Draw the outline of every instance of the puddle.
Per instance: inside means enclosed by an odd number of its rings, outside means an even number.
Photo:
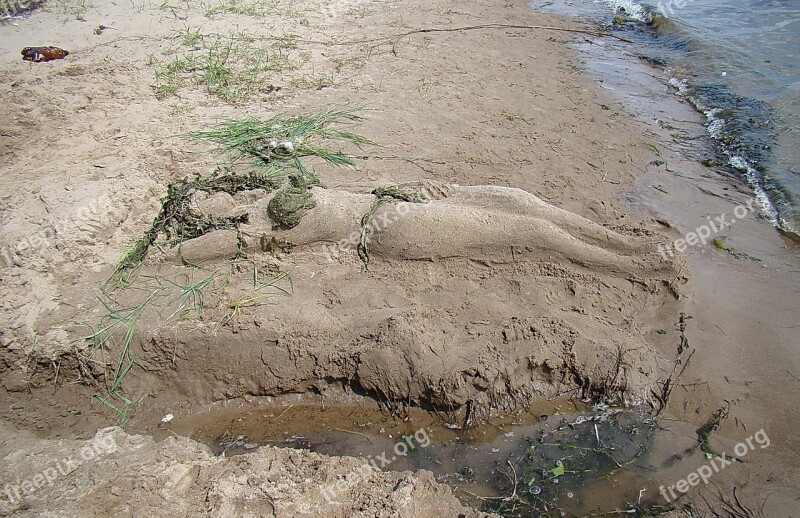
[[[360,457],[376,468],[396,471],[425,469],[433,472],[438,481],[451,485],[456,496],[468,505],[507,516],[582,516],[595,512],[625,511],[625,516],[637,516],[639,510],[648,507],[658,495],[656,485],[648,480],[646,462],[653,426],[648,416],[634,411],[599,406],[591,407],[568,399],[536,404],[524,411],[509,415],[478,418],[468,430],[461,429],[449,415],[410,408],[405,418],[390,417],[373,404],[328,405],[301,403],[282,406],[253,405],[217,408],[174,419],[159,435],[177,434],[190,437],[209,446],[216,455],[231,456],[249,452],[262,445],[306,449],[327,455]]]

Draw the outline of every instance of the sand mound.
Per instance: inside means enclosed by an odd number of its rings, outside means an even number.
[[[367,393],[394,410],[408,403],[458,410],[471,402],[474,409],[509,408],[534,398],[567,392],[587,398],[634,403],[644,400],[659,378],[659,356],[643,338],[650,313],[672,299],[682,280],[682,258],[667,261],[656,252],[659,237],[618,233],[546,203],[524,191],[509,188],[448,186],[426,204],[387,203],[374,217],[369,247],[374,259],[366,271],[355,251],[362,235],[362,218],[376,200],[373,195],[315,188],[315,205],[293,229],[275,229],[265,210],[271,196],[252,192],[198,197],[197,208],[213,216],[248,215],[248,224],[241,225],[249,260],[236,262],[237,275],[230,275],[231,262],[242,245],[236,230],[215,231],[150,258],[139,278],[174,279],[188,268],[180,263],[202,263],[205,272],[229,272],[216,289],[208,288],[196,321],[186,322],[168,318],[173,308],[162,307],[144,312],[137,331],[144,341],[134,354],[142,371],[128,380],[135,389],[176,391],[196,401],[213,401],[234,397],[324,390],[332,384]],[[252,278],[290,269],[291,294],[254,288]],[[178,290],[161,298],[174,300],[181,297],[180,283],[169,281]],[[139,297],[153,287],[137,286]],[[105,373],[96,367],[92,374],[101,380]]]
[[[111,292],[109,304],[142,305],[131,325],[141,341],[125,342],[125,327],[103,339],[103,348],[70,341],[86,329],[70,324],[49,327],[49,348],[33,355],[42,365],[57,362],[63,376],[76,375],[108,385],[124,363],[108,361],[116,354],[128,354],[138,365],[126,380],[130,391],[175,391],[201,403],[242,396],[325,390],[331,384],[370,394],[393,410],[407,404],[432,405],[440,408],[507,409],[539,397],[568,392],[581,397],[631,403],[643,401],[659,378],[659,356],[644,339],[649,314],[673,298],[684,276],[681,256],[668,261],[656,252],[657,236],[618,233],[551,205],[522,190],[489,186],[465,187],[424,182],[415,187],[429,199],[426,203],[385,202],[366,225],[364,217],[376,201],[375,195],[314,188],[315,204],[293,229],[276,228],[266,210],[272,196],[259,191],[198,196],[193,202],[201,213],[215,217],[248,216],[239,230],[217,230],[150,257],[131,285]],[[38,322],[116,321],[117,316],[102,316],[93,292],[77,290],[59,296],[71,300]],[[26,383],[8,375],[5,385],[12,391],[48,381],[44,375],[35,380],[26,372]],[[289,272],[290,289],[258,283],[280,271]],[[366,235],[369,252],[375,259],[366,271],[356,250]],[[193,287],[186,275],[213,272],[202,289]],[[4,354],[7,364],[23,364],[13,347]],[[247,261],[230,262],[244,251]]]
[[[151,437],[128,435],[118,427],[99,430],[93,439],[85,441],[45,441],[4,430],[5,440],[0,448],[3,465],[0,471],[6,484],[4,493],[0,497],[0,516],[96,516],[163,515],[165,509],[178,516],[250,516],[271,517],[320,516],[420,517],[453,516],[475,517],[487,515],[462,508],[447,486],[437,484],[429,472],[380,472],[362,460],[350,457],[328,457],[305,451],[263,447],[250,454],[228,458],[216,457],[205,447],[187,438],[170,438],[156,444]]]

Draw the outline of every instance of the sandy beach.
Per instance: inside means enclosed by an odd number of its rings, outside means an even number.
[[[353,0],[176,2],[62,0],[0,24],[0,170],[5,188],[0,199],[0,418],[0,513],[4,516],[136,516],[169,512],[194,516],[537,516],[547,512],[579,517],[625,509],[625,516],[797,516],[800,482],[798,309],[800,249],[766,222],[746,185],[702,163],[708,143],[702,119],[629,44],[568,20],[535,12],[524,3]],[[434,463],[375,463],[382,449],[480,443],[477,435],[522,440],[524,424],[588,436],[586,450],[606,458],[599,468],[565,455],[534,475],[501,447],[447,469]],[[69,50],[64,60],[24,62],[20,50],[44,44]],[[220,132],[269,120],[249,142],[220,140]],[[466,466],[492,466],[503,487],[464,478]],[[339,430],[342,453],[324,455],[319,434]],[[262,413],[268,422],[236,432],[237,423]],[[305,202],[297,213],[276,210],[278,200]],[[639,416],[633,425],[615,425],[617,413]],[[253,438],[265,426],[283,442]],[[742,460],[709,468],[725,452]]]

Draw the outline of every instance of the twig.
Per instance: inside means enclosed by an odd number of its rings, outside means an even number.
[[[106,42],[96,44],[87,48],[78,50],[74,53],[76,56],[81,54],[88,53],[99,47],[110,47],[114,44],[122,41],[135,40],[133,41],[150,40],[161,40],[161,38],[152,36],[125,36],[113,39]]]
[[[517,497],[517,487],[518,483],[516,471],[512,463],[508,459],[507,462],[510,467],[511,467],[513,475],[514,475],[513,482],[514,485],[512,494],[503,501],[514,501]]]
[[[739,508],[745,511],[748,515],[752,515],[752,511],[745,505],[743,505],[740,501],[736,492],[737,489],[734,485],[733,492],[734,500]]]
[[[361,436],[369,440],[371,444],[375,444],[373,442],[373,438],[363,433],[355,431],[332,427],[333,430],[340,431],[340,432],[353,434]]]
[[[58,385],[57,386],[60,369],[60,361],[55,364],[55,376],[53,384],[54,384],[54,394],[57,389]]]
[[[610,471],[610,472],[595,480],[602,480],[612,476],[622,469],[638,460],[645,452],[649,444],[655,429],[655,426],[651,426],[649,429],[640,449],[638,451],[632,458],[625,462],[620,464],[610,454],[606,454],[619,466],[617,468]]]
[[[290,410],[293,408],[294,404],[292,404],[271,422],[276,423],[280,418]]]
[[[494,23],[469,26],[426,28],[412,30],[397,34],[357,40],[352,40],[339,42],[335,41],[303,40],[297,40],[303,43],[324,45],[329,46],[345,46],[369,43],[387,43],[391,41],[395,47],[400,40],[406,37],[417,34],[444,33],[478,30],[495,29],[543,30],[584,34],[599,37],[610,37],[628,43],[634,43],[631,40],[608,33],[581,29],[553,26]]]
[[[419,164],[418,162],[425,162],[440,165],[445,165],[446,162],[423,158],[410,158],[395,156],[351,156],[349,158],[365,160],[373,159],[380,160],[395,160],[407,162],[430,174],[434,174],[436,172]]]
[[[686,359],[686,360],[683,365],[683,366],[678,374],[678,377],[682,376],[689,364],[696,351],[697,350],[692,350],[692,351]]]
[[[678,350],[678,357],[689,347],[689,342],[686,336],[687,321],[692,318],[684,313],[680,313],[679,324],[680,338],[680,342]]]
[[[489,500],[503,500],[508,497],[484,497],[471,492],[472,491],[464,490],[466,489],[456,487],[456,489],[457,489],[472,496],[476,498],[484,501]]]
[[[448,28],[435,28],[419,29],[413,30],[397,35],[395,44],[405,37],[417,34],[451,32],[491,29],[510,29],[533,30],[547,30],[585,34],[600,37],[609,36],[628,43],[634,43],[630,40],[619,37],[612,34],[587,30],[553,26],[532,25],[508,24],[497,23],[495,24],[486,24]]]

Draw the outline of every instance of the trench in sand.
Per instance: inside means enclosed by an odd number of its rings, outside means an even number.
[[[466,430],[455,416],[409,407],[403,416],[390,416],[367,398],[351,396],[348,404],[342,399],[327,405],[321,397],[307,394],[214,405],[198,412],[179,412],[159,422],[156,415],[150,416],[150,425],[141,431],[159,439],[174,434],[186,436],[207,445],[218,456],[242,455],[264,445],[304,449],[329,455],[358,457],[364,460],[364,469],[352,476],[369,478],[373,469],[404,471],[430,470],[438,481],[449,484],[458,498],[467,505],[507,515],[580,516],[599,511],[659,509],[661,504],[654,475],[661,460],[648,452],[655,430],[652,416],[635,410],[596,405],[565,398],[537,402],[522,411],[476,418]],[[336,501],[335,490],[327,496]],[[341,484],[353,484],[354,480],[343,480]]]

